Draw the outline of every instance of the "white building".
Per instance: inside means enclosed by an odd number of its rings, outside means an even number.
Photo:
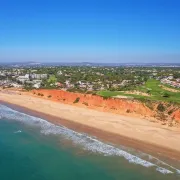
[[[20,76],[16,78],[18,79],[17,80],[22,83],[24,83],[30,79],[26,76]]]
[[[37,83],[32,86],[37,89],[40,88],[41,84],[42,83]]]
[[[32,74],[29,76],[33,79],[45,79],[49,76],[46,74]]]

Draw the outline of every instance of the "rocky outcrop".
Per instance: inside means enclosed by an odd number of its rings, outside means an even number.
[[[119,114],[134,115],[140,116],[148,118],[148,117],[152,118],[157,117],[165,118],[169,119],[169,118],[180,121],[180,109],[176,107],[177,108],[170,106],[168,109],[165,104],[164,112],[159,112],[157,108],[159,104],[158,103],[154,103],[148,102],[144,103],[140,101],[136,100],[121,99],[111,98],[104,98],[100,96],[90,94],[86,94],[76,93],[59,90],[54,90],[40,89],[38,90],[33,90],[32,93],[41,97],[68,104],[76,105],[77,106],[86,107],[97,110],[102,111],[110,112]],[[161,115],[166,114],[166,117]],[[168,114],[171,110],[172,112]],[[172,109],[176,109],[175,111]]]

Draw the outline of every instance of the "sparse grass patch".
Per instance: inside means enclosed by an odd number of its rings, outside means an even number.
[[[175,111],[172,109],[168,111],[169,116],[170,115]]]
[[[146,101],[145,104],[149,109],[154,110],[153,103],[152,105],[151,101]]]

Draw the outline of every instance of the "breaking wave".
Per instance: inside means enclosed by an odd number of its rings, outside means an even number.
[[[105,156],[118,156],[123,157],[130,163],[132,163],[140,165],[146,167],[153,167],[159,172],[165,174],[177,173],[180,174],[180,170],[150,155],[143,153],[143,157],[147,156],[143,160],[142,157],[138,157],[137,155],[134,155],[119,147],[116,147],[112,145],[107,144],[98,140],[98,139],[91,137],[86,134],[76,132],[67,128],[63,126],[58,126],[40,118],[34,117],[14,110],[10,108],[3,105],[0,105],[0,119],[4,118],[19,121],[25,123],[29,125],[35,126],[40,128],[41,133],[48,135],[52,134],[56,135],[60,135],[67,139],[71,140],[74,144],[79,145],[81,145],[84,150],[87,150],[95,153],[99,153],[104,155]],[[148,157],[148,160],[144,160],[147,159]]]
[[[19,130],[14,132],[16,134],[17,133],[21,133],[23,131]]]

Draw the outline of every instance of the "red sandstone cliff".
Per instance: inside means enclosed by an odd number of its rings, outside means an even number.
[[[145,104],[141,102],[136,100],[118,99],[111,98],[107,99],[105,99],[102,97],[95,95],[87,94],[83,94],[70,92],[59,90],[54,90],[41,89],[37,90],[33,90],[32,93],[41,97],[61,102],[68,104],[72,104],[78,106],[82,106],[102,111],[111,112],[119,114],[125,114],[132,115],[130,114],[146,117],[153,117],[157,116],[158,112],[156,111],[157,107],[157,104],[152,104],[153,108],[150,108]],[[180,109],[176,107],[176,110],[172,112],[173,113],[167,117],[169,118],[180,121]],[[170,111],[170,108],[165,111]],[[75,104],[75,101],[79,101],[77,102]],[[165,117],[164,115],[163,118]]]
[[[175,111],[174,111],[171,116],[173,119],[180,121],[180,109],[179,109]]]

